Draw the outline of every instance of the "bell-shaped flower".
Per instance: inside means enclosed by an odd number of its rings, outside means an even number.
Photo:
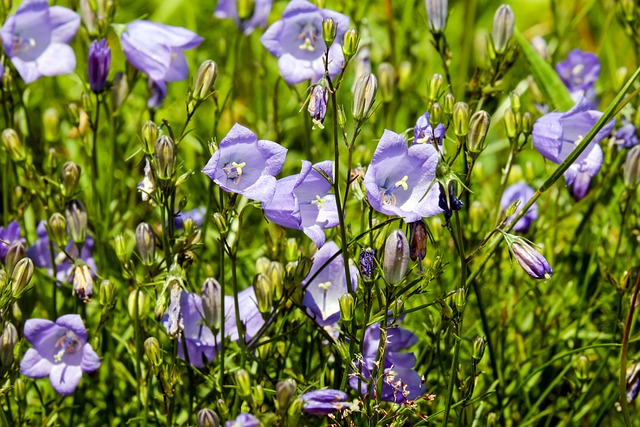
[[[14,15],[9,16],[2,27],[2,40],[5,53],[9,56],[17,71],[26,83],[30,83],[43,76],[51,76],[71,73],[75,70],[76,62],[74,51],[68,44],[74,37],[80,25],[80,16],[70,9],[58,6],[49,7],[47,0],[26,0],[21,3]]]
[[[270,53],[278,58],[278,65],[280,72],[287,83],[294,84],[309,80],[315,82],[323,76],[325,68],[324,59],[326,47],[323,37],[323,28],[322,23],[325,18],[332,18],[337,28],[335,39],[329,50],[329,58],[328,69],[331,77],[337,76],[344,64],[344,57],[339,43],[348,27],[350,18],[342,14],[326,9],[321,9],[306,0],[293,0],[285,8],[281,19],[270,26],[261,38],[261,42]]]
[[[26,351],[20,365],[20,373],[31,378],[42,378],[48,376],[53,387],[58,393],[64,396],[70,395],[75,390],[79,383],[83,373],[90,373],[98,369],[100,365],[100,359],[91,346],[87,341],[87,333],[84,325],[79,315],[70,314],[59,317],[55,322],[44,319],[28,319],[25,324],[24,331],[25,339],[34,346]]]
[[[343,258],[341,254],[329,261],[334,255],[341,252],[339,248],[333,241],[328,241],[313,255],[313,264],[307,276],[302,282],[302,286],[305,291],[302,303],[307,309],[307,313],[321,326],[327,326],[336,323],[340,317],[340,309],[339,298],[350,291],[347,287]],[[356,290],[358,269],[349,265],[352,290]]]
[[[379,142],[363,181],[369,202],[374,210],[387,215],[397,215],[404,218],[405,222],[413,222],[425,217],[434,216],[444,211],[439,205],[440,189],[433,181],[438,163],[438,154],[435,148],[430,144],[417,144],[407,147],[407,142],[399,135],[386,129]]]
[[[310,391],[301,395],[300,398],[304,403],[303,410],[307,413],[315,415],[327,415],[345,409],[353,409],[357,408],[357,404],[349,403],[347,394],[339,390],[331,389],[323,389]]]
[[[237,0],[220,0],[217,5],[214,16],[221,19],[230,18],[234,20],[238,28],[242,30],[245,35],[251,34],[256,28],[265,26],[269,14],[272,6],[273,0],[256,0],[253,2],[242,2],[248,4],[252,4],[252,10],[248,11],[243,11],[238,7],[240,2]],[[242,15],[248,14],[248,17]]]
[[[517,200],[520,202],[513,215],[507,218],[507,224],[511,223],[514,217],[521,211],[523,207],[533,196],[535,192],[533,188],[523,182],[519,182],[506,188],[501,198],[500,205],[502,209],[506,209]],[[533,203],[531,207],[523,217],[517,222],[513,228],[514,231],[525,233],[529,230],[531,223],[538,218],[538,210],[537,203]]]
[[[320,248],[326,240],[324,229],[332,228],[340,224],[334,195],[329,193],[332,189],[332,184],[324,177],[333,178],[333,162],[326,161],[313,165],[307,161],[302,161],[302,168],[300,174],[293,175],[280,179],[276,183],[276,190],[271,201],[263,203],[264,214],[269,220],[284,227],[302,230]]]
[[[11,221],[6,227],[0,226],[0,262],[4,262],[9,248],[14,241],[20,240],[24,242],[24,239],[20,238],[21,229],[19,223],[16,221]]]
[[[287,149],[276,143],[268,140],[259,140],[255,134],[242,125],[235,124],[226,136],[221,140],[218,148],[202,171],[214,182],[224,190],[228,192],[241,194],[248,198],[262,202],[267,202],[272,199],[276,190],[276,180],[274,176],[280,172],[284,164]]]
[[[556,112],[547,114],[538,119],[534,125],[532,135],[534,147],[546,158],[557,164],[562,163],[593,127],[603,114],[599,111],[591,110],[590,103],[587,99],[582,97],[575,106],[565,113]],[[603,161],[603,152],[598,144],[611,133],[615,125],[615,119],[612,119],[598,132],[587,147],[565,173],[565,179],[574,198],[578,201],[585,196],[589,188],[591,179],[599,172]]]
[[[595,100],[595,83],[599,77],[600,69],[600,63],[598,57],[594,53],[588,52],[584,52],[579,49],[575,49],[570,52],[565,61],[557,63],[555,69],[561,79],[569,91],[573,99],[577,101],[581,96],[585,96],[592,104]]]
[[[438,147],[442,145],[445,136],[446,128],[441,122],[434,128],[430,122],[430,114],[427,112],[419,117],[414,128],[414,144],[427,143],[437,143]]]

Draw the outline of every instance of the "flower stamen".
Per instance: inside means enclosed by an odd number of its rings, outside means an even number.
[[[58,363],[62,361],[63,356],[66,354],[73,354],[80,349],[81,343],[77,336],[71,330],[67,330],[65,334],[55,343],[55,348],[61,348],[54,356],[54,361]]]
[[[308,23],[303,26],[301,32],[297,38],[305,41],[298,46],[302,50],[306,50],[310,52],[315,51],[315,44],[317,37],[317,29],[312,23]]]
[[[316,205],[318,208],[318,210],[321,210],[326,200],[318,195],[316,195],[316,200],[312,201],[311,203]]]
[[[226,174],[228,179],[234,180],[234,184],[239,184],[241,178],[243,173],[243,169],[246,165],[246,162],[242,162],[238,163],[234,161],[232,161],[229,167],[229,163],[225,164],[223,170]]]

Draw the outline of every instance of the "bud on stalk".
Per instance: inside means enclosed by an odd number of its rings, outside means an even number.
[[[407,273],[409,254],[409,245],[406,237],[401,229],[394,229],[386,240],[383,264],[383,269],[386,281],[392,285],[399,284]]]

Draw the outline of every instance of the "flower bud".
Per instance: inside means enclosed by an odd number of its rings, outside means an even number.
[[[619,0],[620,6],[623,12],[623,15],[626,21],[630,23],[635,23],[636,19],[636,0]]]
[[[156,141],[154,149],[155,149],[154,155],[156,167],[156,177],[161,180],[169,180],[175,175],[175,163],[176,157],[174,141],[167,135],[160,135]]]
[[[111,53],[110,49],[107,45],[107,41],[103,38],[99,42],[95,40],[90,44],[88,59],[88,72],[90,89],[95,93],[101,93],[104,89],[106,85],[111,63]]]
[[[409,88],[412,83],[410,79],[411,77],[412,66],[411,62],[407,61],[408,60],[404,60],[400,62],[398,73],[398,88],[403,91]]]
[[[271,261],[266,257],[261,257],[256,260],[256,273],[268,274],[267,273],[268,269],[271,263]]]
[[[20,240],[17,240],[12,242],[7,250],[5,257],[5,267],[10,275],[19,261],[26,257],[26,248],[24,242]]]
[[[216,79],[218,74],[218,68],[217,63],[212,60],[205,60],[200,66],[197,73],[192,96],[196,101],[204,100],[212,91]]]
[[[84,262],[76,265],[73,270],[73,289],[78,297],[80,299],[84,302],[89,303],[91,299],[93,291],[93,286],[94,282],[92,274],[89,268]]]
[[[260,407],[264,402],[265,395],[263,386],[260,384],[255,384],[257,385],[253,388],[253,392],[251,397],[253,402],[256,407]]]
[[[375,251],[371,247],[367,247],[361,251],[359,259],[360,269],[361,274],[363,279],[366,281],[372,280],[375,267]]]
[[[314,129],[318,128],[322,129],[324,128],[323,123],[325,118],[327,106],[329,92],[328,88],[320,84],[313,86],[309,100],[308,108],[307,109],[314,124]]]
[[[44,137],[47,142],[55,142],[58,138],[60,127],[60,114],[57,108],[50,107],[46,109],[43,113],[42,121],[43,125]]]
[[[81,168],[74,162],[71,161],[64,164],[62,168],[61,174],[62,188],[62,194],[66,197],[72,197],[76,192],[77,187],[80,179],[81,172]]]
[[[421,219],[409,224],[410,234],[409,254],[411,259],[415,261],[419,259],[422,260],[425,258],[427,251],[427,246],[428,232],[425,221]]]
[[[58,247],[64,249],[68,243],[67,224],[65,217],[57,212],[53,213],[49,219],[48,224],[52,239]]]
[[[393,66],[389,62],[384,62],[379,65],[377,74],[380,86],[380,90],[382,97],[382,102],[388,103],[392,101],[394,97],[395,86],[396,82],[396,73]]]
[[[237,0],[237,8],[238,18],[242,21],[246,20],[250,18],[254,15],[255,7],[255,0]]]
[[[372,73],[366,73],[358,78],[355,84],[352,107],[352,112],[353,118],[357,121],[366,120],[372,112],[371,110],[374,102],[377,90],[377,79]]]
[[[337,109],[337,121],[340,128],[344,130],[346,125],[346,115],[345,113],[343,104],[338,104]]]
[[[224,236],[228,231],[229,230],[228,225],[226,219],[223,214],[217,212],[213,214],[213,221],[219,233]]]
[[[278,410],[285,411],[290,405],[294,397],[296,391],[297,385],[296,381],[290,378],[285,380],[281,381],[276,384],[276,403]]]
[[[465,137],[469,132],[469,105],[464,102],[456,102],[453,107],[453,126],[455,135],[459,137]]]
[[[123,234],[119,234],[115,236],[115,251],[117,256],[121,263],[123,263],[127,260],[127,256],[126,243]]]
[[[341,320],[346,322],[350,322],[353,318],[355,310],[355,303],[354,298],[351,293],[346,293],[339,297],[340,315]]]
[[[523,270],[531,277],[535,279],[548,279],[552,276],[553,271],[547,260],[531,246],[522,240],[518,240],[511,244],[511,250],[516,260]]]
[[[429,29],[432,33],[437,34],[441,33],[445,30],[447,22],[448,14],[448,0],[425,0]]]
[[[14,382],[14,389],[15,397],[18,402],[25,402],[26,398],[26,385],[23,379],[21,378],[17,378]]]
[[[633,190],[637,187],[640,182],[640,145],[636,145],[630,149],[627,155],[623,169],[623,180],[625,185],[629,190]]]
[[[8,282],[7,271],[0,269],[0,296],[4,295],[8,288],[8,286],[7,288]]]
[[[284,277],[286,273],[284,268],[282,264],[276,261],[272,261],[269,266],[266,273],[271,282],[273,293],[273,301],[278,301],[282,298],[284,287]]]
[[[273,303],[273,288],[270,279],[265,275],[260,273],[255,276],[253,282],[253,286],[255,291],[258,309],[260,313],[264,314],[269,313],[272,307]]]
[[[220,423],[218,415],[212,410],[207,408],[202,408],[197,414],[197,427],[219,427]]]
[[[142,222],[136,227],[136,245],[143,265],[149,267],[153,265],[155,261],[155,236],[152,228],[149,224]]]
[[[154,153],[154,149],[155,143],[158,138],[158,134],[159,130],[155,123],[149,120],[143,124],[141,132],[141,146],[144,153],[151,155]]]
[[[589,378],[589,360],[587,356],[581,355],[576,362],[575,369],[576,377],[581,381],[587,381]]]
[[[509,107],[507,107],[504,113],[504,121],[506,133],[509,139],[513,140],[518,136],[517,121],[515,112]]]
[[[530,135],[532,133],[533,121],[532,115],[528,112],[525,112],[522,116],[522,131],[525,135],[526,136]]]
[[[485,111],[481,110],[473,114],[470,121],[469,127],[468,140],[467,144],[470,152],[478,154],[485,148],[484,142],[489,128],[490,120],[489,114]]]
[[[26,152],[24,147],[16,131],[10,128],[8,128],[3,131],[1,138],[2,144],[4,149],[8,154],[12,161],[19,163],[23,162],[26,158]]]
[[[218,329],[221,327],[223,315],[221,307],[222,301],[222,290],[220,285],[214,278],[210,277],[204,280],[201,293],[203,316],[206,325],[213,329]]]
[[[153,368],[158,368],[162,363],[163,358],[162,353],[159,342],[155,337],[148,337],[144,342],[144,350],[149,362],[150,366]]]
[[[409,255],[409,245],[406,237],[401,229],[394,229],[387,238],[385,244],[384,252],[383,269],[385,278],[388,283],[394,285],[402,281],[407,272]]]
[[[508,48],[512,38],[513,37],[514,25],[515,20],[513,11],[509,5],[503,4],[497,10],[494,16],[492,35],[493,46],[496,53],[499,54],[503,54]]]
[[[486,339],[483,337],[478,337],[473,341],[472,357],[477,364],[483,357],[486,346]]]
[[[237,391],[240,396],[244,398],[251,395],[252,383],[250,375],[247,371],[243,369],[239,369],[235,374],[236,379]]]
[[[455,96],[451,93],[447,93],[444,98],[443,105],[443,113],[447,116],[452,116],[453,114],[455,102]]]
[[[18,339],[18,335],[17,331],[15,327],[12,323],[7,323],[7,324],[0,338],[0,360],[5,368],[9,366],[13,363],[14,357],[14,349]]]
[[[510,106],[513,111],[516,115],[520,114],[521,110],[521,102],[519,94],[515,92],[511,92],[513,93],[510,93]]]
[[[131,291],[128,297],[127,304],[128,313],[132,319],[142,319],[146,315],[145,308],[145,296],[141,289]]]
[[[65,215],[70,234],[73,241],[77,244],[84,243],[86,239],[87,221],[87,214],[84,205],[79,200],[75,199],[67,204],[65,211]]]
[[[467,292],[464,288],[459,288],[454,295],[454,302],[458,312],[462,312],[463,311],[466,304],[466,300]]]
[[[298,259],[299,253],[298,241],[294,238],[288,238],[285,243],[285,258],[288,262],[292,262]]]
[[[345,63],[349,61],[357,52],[359,43],[360,37],[356,29],[352,28],[348,28],[343,37],[343,44],[342,48],[345,59]]]
[[[328,17],[324,19],[322,23],[323,31],[323,38],[325,42],[327,49],[332,45],[336,37],[337,31],[337,26],[333,18]]]
[[[115,287],[111,281],[106,279],[101,282],[99,289],[99,302],[102,307],[109,307],[115,304],[115,300],[116,292]]]
[[[427,89],[427,98],[430,102],[434,102],[439,99],[443,89],[444,83],[444,78],[441,74],[437,73],[433,74],[429,81]]]
[[[34,270],[34,266],[33,262],[30,258],[26,257],[19,260],[16,264],[11,274],[12,294],[15,299],[19,299],[21,295],[25,292],[32,278]]]

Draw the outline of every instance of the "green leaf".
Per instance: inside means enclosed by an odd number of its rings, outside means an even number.
[[[543,93],[550,104],[552,110],[561,111],[568,111],[575,103],[572,99],[568,90],[555,71],[544,59],[540,57],[536,51],[517,29],[514,32],[514,36],[530,67],[531,71],[536,83]]]

